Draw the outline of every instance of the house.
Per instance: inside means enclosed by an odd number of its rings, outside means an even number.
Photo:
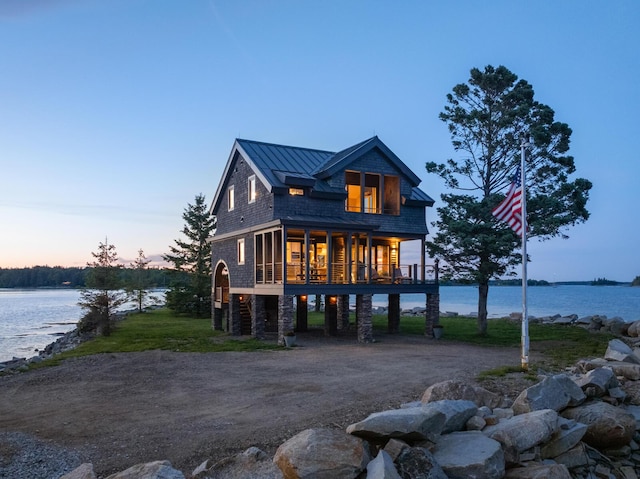
[[[372,295],[389,295],[389,332],[397,332],[400,319],[400,295],[404,293],[425,293],[427,333],[438,319],[439,291],[436,268],[425,263],[426,209],[435,202],[417,187],[421,180],[375,135],[338,153],[239,139],[235,141],[209,211],[217,218],[217,228],[211,241],[213,274],[212,308],[214,328],[228,331],[234,335],[249,334],[260,339],[268,331],[277,331],[280,344],[286,332],[307,330],[307,304],[310,297],[324,296],[325,312],[325,334],[332,335],[349,326],[349,298],[355,295],[357,334],[360,342],[372,342]],[[401,251],[408,240],[413,242],[418,260],[410,264],[401,263]]]

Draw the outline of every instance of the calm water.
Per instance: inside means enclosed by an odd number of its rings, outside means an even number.
[[[48,344],[56,340],[58,336],[73,329],[81,316],[81,310],[77,303],[80,298],[79,290],[43,289],[28,290],[0,289],[0,361],[5,361],[15,357],[30,357],[38,354],[34,349],[41,349]]]
[[[79,290],[28,290],[0,289],[0,361],[9,360],[13,357],[28,357],[36,355],[37,350],[56,340],[57,336],[73,329],[81,316],[81,309],[77,305],[80,295]],[[597,314],[613,317],[618,316],[628,321],[640,320],[640,288],[625,286],[561,286],[554,287],[528,287],[528,309],[531,316],[565,315],[574,314],[581,316]],[[476,312],[478,291],[474,286],[443,286],[440,290],[442,312],[450,311],[465,315]],[[521,287],[490,287],[488,312],[490,318],[503,317],[522,308]],[[401,300],[402,308],[424,307],[425,301],[424,295],[402,295]],[[373,303],[377,306],[386,306],[387,300],[386,296],[374,296]]]
[[[563,315],[576,314],[581,317],[594,314],[605,315],[610,318],[618,316],[627,321],[634,321],[640,319],[640,287],[620,286],[603,286],[559,285],[531,287],[527,288],[527,306],[529,315],[539,317],[558,314]],[[474,286],[441,286],[440,291],[440,310],[455,312],[464,315],[477,313],[478,288]],[[499,287],[490,287],[488,298],[488,314],[490,318],[506,317],[512,312],[522,312],[522,288],[515,286],[501,286]],[[424,295],[401,295],[401,304],[402,308],[424,307]],[[374,305],[385,305],[386,297],[374,297]]]

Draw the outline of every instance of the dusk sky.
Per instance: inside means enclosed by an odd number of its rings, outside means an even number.
[[[638,192],[640,188],[639,132],[640,128],[640,1],[628,0],[609,2],[582,0],[546,1],[392,1],[90,0],[0,0],[0,268],[42,265],[84,266],[106,237],[126,263],[133,260],[141,247],[148,257],[159,258],[180,235],[183,209],[201,192],[211,202],[235,138],[338,151],[377,134],[422,180],[420,187],[438,201],[445,189],[441,179],[426,174],[425,163],[455,157],[446,125],[438,118],[454,85],[468,81],[470,68],[503,65],[533,85],[536,100],[555,109],[557,119],[573,128],[570,153],[575,157],[576,176],[592,180],[589,222],[567,230],[570,240],[530,241],[529,278],[555,281],[605,278],[628,282],[640,274]],[[435,220],[435,208],[428,210],[429,221]]]

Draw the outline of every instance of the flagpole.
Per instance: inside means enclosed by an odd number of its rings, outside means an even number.
[[[529,336],[527,302],[527,229],[526,198],[525,155],[526,156],[525,150],[527,143],[524,138],[521,145],[521,184],[522,192],[521,196],[522,214],[522,302],[521,345],[522,349],[521,356],[521,366],[524,371],[528,371],[529,363]]]

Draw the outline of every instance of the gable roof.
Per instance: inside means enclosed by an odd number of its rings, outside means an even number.
[[[221,194],[230,169],[239,153],[247,161],[260,180],[269,191],[292,186],[309,186],[324,194],[338,193],[343,194],[343,190],[337,190],[324,181],[340,171],[346,169],[350,163],[376,148],[406,177],[415,191],[411,198],[431,205],[434,201],[425,193],[416,188],[421,180],[376,136],[375,136],[337,153],[328,151],[274,144],[244,139],[236,139],[211,206],[211,212],[215,211],[222,198]]]

